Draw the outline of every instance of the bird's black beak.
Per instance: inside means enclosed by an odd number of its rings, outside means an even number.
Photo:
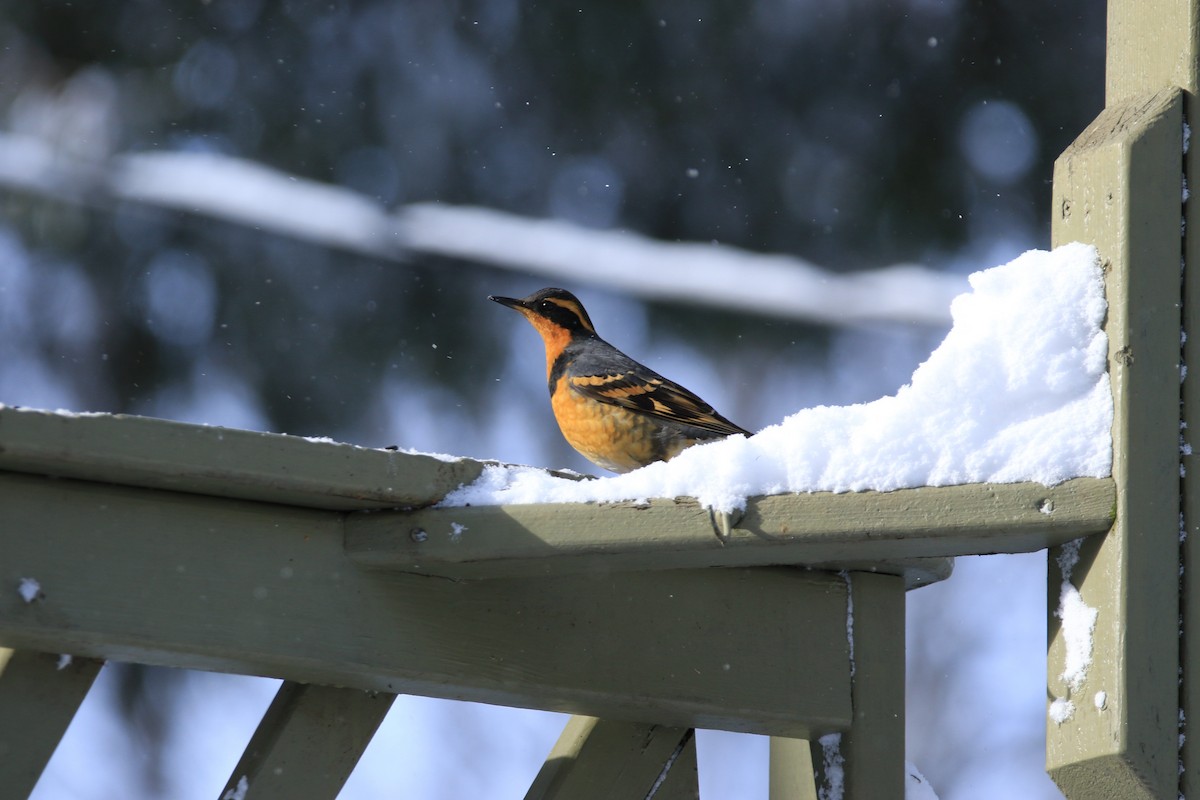
[[[525,307],[525,304],[523,300],[499,296],[489,296],[488,299],[510,308],[517,309],[521,309]]]

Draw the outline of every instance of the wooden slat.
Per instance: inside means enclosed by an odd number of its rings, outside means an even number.
[[[913,586],[948,576],[949,563],[918,558],[1001,552],[1027,552],[1109,529],[1116,495],[1111,479],[1075,479],[1051,488],[1036,484],[986,484],[846,494],[819,493],[750,498],[746,512],[723,537],[712,515],[691,500],[656,500],[642,504],[559,504],[427,509],[410,512],[391,511],[350,515],[346,527],[347,551],[356,562],[372,567],[461,578],[499,577],[607,570],[779,564],[806,564],[904,574]]]
[[[693,729],[693,734],[685,739],[678,753],[671,764],[661,783],[652,795],[647,796],[645,800],[699,800],[699,780],[697,746]]]
[[[1062,680],[1066,648],[1056,611],[1062,578],[1055,550],[1051,552],[1049,575],[1049,695],[1072,701],[1075,715],[1063,724],[1047,721],[1047,767],[1068,798],[1160,798],[1177,796],[1178,639],[1179,373],[1181,98],[1177,89],[1151,94],[1138,94],[1106,109],[1055,164],[1053,237],[1056,245],[1075,240],[1094,243],[1107,270],[1109,365],[1114,397],[1114,476],[1117,486],[1117,521],[1109,535],[1085,541],[1071,578],[1085,603],[1098,611],[1086,681],[1074,691]],[[1105,692],[1105,704],[1094,702],[1098,692]],[[1139,6],[1139,14],[1152,15],[1152,9]]]
[[[244,800],[262,800],[270,798],[336,798],[392,704],[396,695],[351,689],[308,685],[284,681],[220,796],[224,798],[232,793]]]
[[[102,661],[76,657],[67,661],[57,654],[18,650],[0,649],[0,739],[0,786],[4,797],[25,798],[32,792],[41,774],[102,667]]]
[[[818,800],[815,770],[813,760],[812,744],[809,740],[771,737],[769,747],[769,800]]]
[[[340,514],[185,494],[16,475],[0,475],[0,585],[15,586],[22,576],[38,579],[45,597],[29,605],[14,591],[0,592],[0,646],[57,649],[119,660],[274,676],[304,682],[539,708],[601,717],[804,737],[814,727],[824,730],[850,724],[850,693],[845,635],[845,585],[837,576],[792,569],[672,570],[464,582],[363,570],[344,555]],[[764,649],[789,653],[788,659],[763,658]]]
[[[525,797],[529,800],[608,800],[612,798],[654,798],[667,800],[682,788],[685,792],[696,785],[694,732],[688,728],[613,721],[575,715],[567,724]],[[690,766],[688,758],[679,759],[691,747]]]
[[[360,509],[427,505],[441,499],[447,492],[479,476],[483,464],[468,459],[445,461],[431,457],[282,435],[182,423],[141,417],[103,414],[80,415],[0,407],[0,469],[327,509]]]

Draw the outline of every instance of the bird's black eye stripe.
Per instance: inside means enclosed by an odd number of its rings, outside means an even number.
[[[582,320],[579,312],[576,308],[565,306],[562,304],[546,300],[540,304],[542,313],[548,318],[566,327],[572,328],[582,326]]]
[[[528,298],[524,301],[527,309],[560,326],[572,331],[581,330],[585,332],[595,333],[591,323],[582,307],[577,300],[562,291],[561,296],[556,295]]]

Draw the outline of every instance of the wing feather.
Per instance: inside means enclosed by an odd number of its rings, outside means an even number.
[[[721,416],[709,405],[689,390],[655,373],[627,370],[607,373],[569,376],[568,380],[573,390],[598,401],[627,408],[669,421],[691,426],[723,435],[746,434],[750,433]]]

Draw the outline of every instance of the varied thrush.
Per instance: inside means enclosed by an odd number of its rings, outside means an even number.
[[[594,464],[622,474],[653,462],[668,460],[692,444],[749,432],[727,420],[696,395],[627,356],[598,336],[586,311],[577,298],[561,288],[545,288],[523,299],[489,296],[491,300],[522,313],[544,339],[551,406],[566,441]]]

